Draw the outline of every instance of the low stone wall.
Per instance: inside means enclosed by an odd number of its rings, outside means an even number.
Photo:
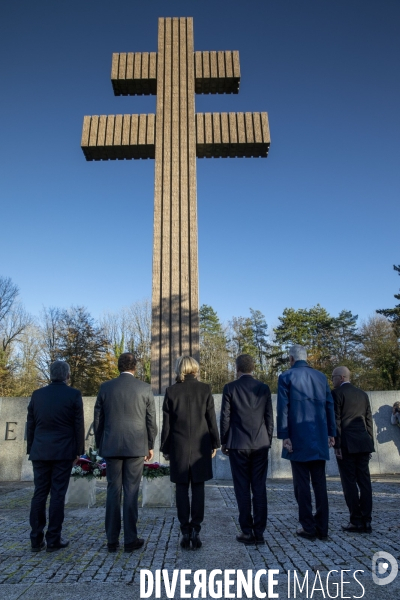
[[[24,480],[28,481],[33,479],[32,466],[26,454],[26,417],[29,398],[0,398],[0,481],[15,481]],[[400,400],[400,391],[394,392],[369,392],[374,423],[375,451],[370,464],[371,474],[376,475],[394,473],[400,473],[400,428],[391,424],[390,420],[391,410],[393,403]],[[274,438],[270,454],[268,477],[273,478],[291,477],[291,471],[289,461],[281,459],[281,441],[276,439],[276,431],[274,431]],[[93,429],[92,424],[95,398],[86,397],[84,402],[86,449],[94,443]],[[213,461],[214,476],[219,479],[231,479],[231,473],[228,459],[219,451]],[[336,460],[331,450],[331,460],[327,462],[327,474],[331,476],[338,475]],[[156,410],[158,426],[160,431],[162,424],[162,396],[157,396],[156,401]],[[222,395],[214,395],[218,423],[219,419]],[[156,441],[155,460],[162,462],[159,451],[159,435]],[[276,417],[276,395],[273,395],[274,416]]]

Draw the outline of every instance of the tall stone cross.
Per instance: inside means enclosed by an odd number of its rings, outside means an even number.
[[[157,95],[156,114],[85,116],[81,144],[86,160],[93,160],[155,158],[154,228],[153,251],[151,380],[154,393],[161,395],[174,380],[174,363],[178,356],[187,354],[199,359],[198,237],[197,226],[196,158],[227,157],[266,157],[269,151],[270,139],[267,113],[195,113],[195,94],[238,93],[240,80],[239,52],[194,52],[193,18],[160,18],[158,22],[158,53],[113,53],[111,79],[115,95]]]

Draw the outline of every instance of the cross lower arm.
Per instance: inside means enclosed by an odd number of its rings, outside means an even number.
[[[196,118],[196,154],[197,158],[258,157],[267,157],[270,145],[268,114],[264,113],[197,113]],[[144,159],[155,157],[155,114],[143,115],[117,115],[84,117],[84,121],[81,146],[87,160]]]

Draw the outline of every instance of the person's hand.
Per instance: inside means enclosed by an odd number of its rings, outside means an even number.
[[[328,436],[328,444],[329,448],[333,447],[335,444],[335,438],[331,436]]]
[[[226,449],[226,445],[222,445],[221,447],[221,451],[224,455],[228,456],[229,454],[229,452],[227,448]]]
[[[290,439],[288,438],[283,440],[283,448],[285,448],[290,453],[294,452],[293,451],[292,443]]]
[[[73,466],[75,466],[80,458],[80,457],[78,454],[76,458],[73,462]]]
[[[342,453],[341,449],[335,449],[334,451],[336,456],[338,459],[342,459]]]
[[[216,455],[217,450],[215,449],[213,449],[212,452],[211,456],[213,459]]]
[[[147,463],[148,462],[152,460],[154,455],[154,451],[151,449],[149,449],[149,451],[148,455],[144,457],[144,459]]]
[[[163,454],[163,458],[167,461],[171,460],[170,459],[170,455],[168,454]]]

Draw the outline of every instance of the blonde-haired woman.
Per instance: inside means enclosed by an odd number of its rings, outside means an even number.
[[[176,366],[177,383],[166,389],[163,407],[163,423],[160,448],[165,458],[170,461],[171,481],[176,484],[176,505],[182,533],[181,548],[189,548],[191,543],[194,550],[202,546],[199,535],[204,515],[204,507],[205,495],[204,482],[213,478],[212,459],[220,445],[220,441],[211,389],[209,385],[198,381],[199,365],[196,360],[189,356],[184,356],[178,359]],[[189,485],[192,491],[191,504],[189,498]]]

